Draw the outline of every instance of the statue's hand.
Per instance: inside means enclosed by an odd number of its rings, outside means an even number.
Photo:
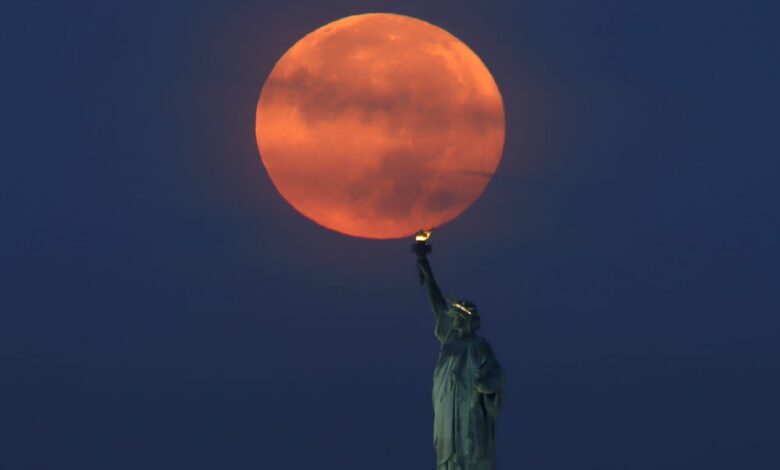
[[[425,258],[427,254],[432,251],[431,247],[428,243],[424,242],[414,242],[411,247],[411,251],[416,254],[418,258]]]

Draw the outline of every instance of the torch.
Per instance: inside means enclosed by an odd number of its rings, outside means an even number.
[[[432,251],[432,247],[428,242],[431,236],[433,230],[421,230],[415,234],[415,242],[412,246],[412,251],[418,256],[418,272],[420,283],[423,283],[425,277],[420,262],[427,263],[426,255]]]
[[[427,231],[422,229],[415,234],[415,243],[413,246],[413,250],[419,257],[423,257],[432,251],[432,248],[428,241],[430,239],[433,229]]]

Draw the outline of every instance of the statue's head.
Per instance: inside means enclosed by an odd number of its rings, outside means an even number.
[[[453,320],[453,327],[459,330],[473,333],[475,331],[480,328],[480,317],[476,305],[471,301],[463,299],[453,299],[449,304],[448,312]]]

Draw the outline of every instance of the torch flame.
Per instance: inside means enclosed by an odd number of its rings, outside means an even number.
[[[432,229],[427,231],[425,230],[420,230],[415,236],[415,240],[418,242],[427,242],[429,238],[430,238],[432,233]]]

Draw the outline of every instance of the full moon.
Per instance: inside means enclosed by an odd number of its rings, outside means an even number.
[[[504,109],[500,91],[486,66],[467,45],[443,29],[421,20],[396,14],[364,14],[343,18],[321,27],[299,40],[278,60],[262,88],[256,112],[256,138],[261,158],[276,189],[297,211],[322,226],[350,236],[380,239],[407,237],[422,229],[436,228],[456,218],[480,196],[496,170],[503,150],[505,130]]]

